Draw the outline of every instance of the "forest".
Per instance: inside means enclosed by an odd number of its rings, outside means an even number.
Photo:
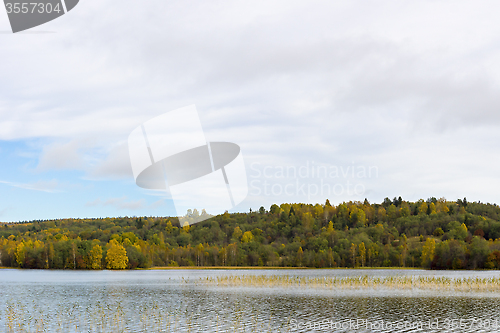
[[[43,269],[127,269],[188,266],[241,266],[333,268],[338,267],[419,267],[434,269],[500,269],[500,207],[495,204],[476,202],[467,202],[466,198],[454,201],[432,198],[409,203],[400,197],[392,199],[386,198],[381,204],[354,201],[333,205],[328,200],[323,204],[283,204],[244,213],[225,213],[196,224],[180,226],[177,217],[120,217],[112,218],[40,220],[0,224],[0,267]],[[199,214],[195,209],[190,214]]]

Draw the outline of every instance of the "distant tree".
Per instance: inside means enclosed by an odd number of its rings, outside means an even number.
[[[435,203],[431,202],[428,207],[428,210],[429,214],[427,215],[435,214],[437,213],[436,208],[436,207]]]
[[[92,248],[89,254],[89,268],[92,269],[96,270],[101,269],[102,256],[102,248],[99,244],[95,244]]]
[[[382,203],[382,206],[387,209],[387,207],[389,207],[392,203],[392,202],[387,196]]]
[[[26,254],[26,247],[24,241],[22,241],[17,245],[15,254],[17,265],[18,263],[19,267],[24,267],[24,263]]]
[[[470,254],[470,258],[469,262],[470,268],[474,269],[479,268],[484,268],[489,253],[488,242],[484,239],[477,236],[474,236],[471,243],[469,248]]]
[[[431,197],[427,199],[426,203],[429,205],[432,203],[436,204],[438,201],[435,197]]]
[[[241,238],[241,242],[244,243],[248,243],[252,241],[254,237],[251,231],[246,231]]]
[[[474,233],[474,236],[478,236],[482,238],[484,238],[485,233],[484,232],[483,230],[479,228],[480,229],[476,229]]]
[[[468,230],[465,224],[463,222],[459,227],[455,229],[455,235],[456,239],[464,241],[468,234]]]
[[[433,233],[433,235],[437,237],[441,237],[444,233],[443,229],[439,227],[435,229]]]
[[[203,245],[201,243],[197,245],[195,249],[196,255],[196,265],[198,266],[203,265],[203,258],[204,250],[205,250]]]
[[[419,205],[418,208],[418,212],[419,216],[421,214],[427,214],[428,208],[428,207],[427,203],[422,200]]]
[[[457,199],[457,203],[459,207],[463,207],[466,208],[468,204],[467,199],[466,200],[465,196],[463,200],[459,199]]]
[[[361,266],[364,267],[366,258],[366,248],[364,242],[361,242],[358,247],[359,257],[361,262]]]
[[[426,241],[423,247],[422,252],[421,259],[422,257],[422,266],[425,267],[430,267],[431,264],[434,258],[436,244],[434,239],[429,237]]]
[[[148,267],[148,263],[146,258],[142,252],[140,246],[136,245],[131,245],[126,247],[126,251],[128,259],[128,268],[130,269],[141,268],[146,268]],[[168,248],[164,251],[166,252],[166,256],[165,265],[169,265],[170,264],[169,255],[169,250]]]
[[[395,205],[392,204],[388,207],[387,214],[391,220],[395,220],[398,216],[398,210]]]
[[[243,233],[239,226],[236,226],[234,229],[232,236],[234,239],[238,239],[239,240],[243,234]]]
[[[380,206],[377,212],[377,215],[378,221],[384,221],[386,219],[387,213],[385,208],[381,206],[381,208]]]
[[[278,205],[274,204],[272,206],[271,204],[270,210],[269,210],[271,214],[274,214],[279,213],[280,209],[280,207]]]
[[[332,233],[334,232],[334,228],[332,220],[331,222],[330,220],[328,226],[327,231],[328,233]]]
[[[106,256],[106,263],[107,263],[106,267],[109,269],[126,269],[128,265],[128,259],[125,248],[120,244],[116,241],[112,239],[108,244],[108,248]]]
[[[405,202],[400,205],[399,213],[401,217],[407,217],[411,215],[411,210],[409,206],[406,202]]]
[[[144,220],[143,222],[141,217],[140,217],[136,219],[136,225],[137,229],[142,229],[144,225]]]
[[[366,223],[366,216],[363,210],[362,210],[358,208],[353,208],[350,214],[350,219],[352,224],[357,227],[364,227]]]
[[[299,247],[298,251],[297,252],[297,264],[299,267],[302,266],[303,255],[303,251],[302,247]]]

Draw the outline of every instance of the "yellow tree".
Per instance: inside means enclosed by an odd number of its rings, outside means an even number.
[[[420,204],[418,209],[418,213],[421,214],[426,214],[427,212],[428,207],[427,203],[422,200],[421,199]]]
[[[240,230],[239,226],[236,226],[234,229],[234,231],[232,235],[232,236],[234,239],[238,239],[239,240],[242,235],[243,234],[241,228]]]
[[[322,218],[324,214],[324,210],[322,205],[318,204],[317,203],[314,207],[313,211],[314,213],[314,217],[318,219]]]
[[[468,230],[465,224],[463,222],[460,227],[457,228],[455,234],[456,234],[456,238],[460,240],[465,240],[468,234]]]
[[[445,212],[445,213],[449,212],[449,207],[448,209],[447,203],[445,198],[440,198],[437,203],[437,207],[436,208],[438,213],[441,212]]]
[[[377,216],[379,221],[383,221],[385,220],[387,215],[386,211],[384,207],[380,206],[377,212]]]
[[[23,267],[26,253],[26,249],[24,241],[22,241],[17,245],[15,255],[16,261],[20,267]]]
[[[242,243],[248,243],[252,241],[254,237],[251,231],[246,231],[243,235],[241,239]]]
[[[355,226],[364,226],[366,223],[366,217],[365,212],[361,209],[354,207],[351,212],[350,214],[350,218],[352,222],[353,222]]]
[[[307,212],[308,213],[304,213],[302,219],[302,223],[305,230],[309,230],[313,227],[314,221],[314,219],[311,213]]]
[[[429,267],[431,263],[434,258],[435,250],[435,240],[432,238],[427,238],[422,250],[422,266],[427,267]]]
[[[362,267],[364,267],[365,262],[366,258],[366,248],[364,242],[361,242],[361,244],[359,244],[358,249],[360,259]]]
[[[186,221],[185,221],[183,226],[182,229],[184,232],[188,233],[190,230],[190,226],[188,222]]]
[[[398,210],[394,204],[392,204],[388,207],[387,214],[390,219],[396,219],[398,216]]]
[[[297,252],[297,266],[302,266],[303,252],[302,246],[301,248],[300,246]]]
[[[108,244],[108,248],[106,257],[107,267],[109,269],[123,269],[127,268],[128,263],[128,259],[125,248],[115,240],[111,239]]]
[[[102,248],[99,244],[95,244],[92,248],[89,254],[89,268],[96,270],[101,269],[102,253]]]
[[[430,213],[433,214],[437,214],[436,207],[436,206],[432,201],[429,206],[430,210]]]
[[[411,215],[411,211],[409,206],[408,203],[404,202],[403,202],[399,210],[399,212],[400,216],[405,217],[409,216]]]
[[[221,258],[222,262],[221,261],[222,266],[226,266],[227,260],[227,251],[225,247],[222,247],[219,252],[219,257]]]
[[[374,265],[373,264],[373,259],[377,257],[379,254],[379,248],[377,244],[376,243],[371,243],[367,252],[368,261],[370,266]]]

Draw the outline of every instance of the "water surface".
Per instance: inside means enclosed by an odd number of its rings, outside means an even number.
[[[439,276],[452,278],[475,277],[486,278],[499,277],[499,271],[451,271],[347,269],[288,270],[184,270],[90,271],[63,271],[2,269],[0,273],[0,327],[13,332],[57,331],[64,332],[496,332],[500,331],[500,292],[456,292],[448,290],[398,290],[380,289],[326,290],[304,287],[258,287],[240,286],[224,287],[204,283],[207,277],[261,275],[272,276],[281,275],[305,277],[350,277],[366,275],[376,277],[399,276]]]

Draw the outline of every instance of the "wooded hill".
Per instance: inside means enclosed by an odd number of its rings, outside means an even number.
[[[90,219],[67,219],[1,224],[0,229],[0,266],[9,267],[63,269],[128,269],[158,266],[233,266],[328,267],[424,267],[436,269],[492,269],[500,267],[500,207],[495,204],[485,204],[465,200],[449,201],[433,198],[408,203],[400,197],[392,200],[387,198],[380,204],[371,204],[367,201],[344,203],[334,206],[327,200],[325,204],[290,204],[272,205],[269,211],[262,207],[257,211],[219,215],[197,224],[181,227],[176,217],[129,217]]]

